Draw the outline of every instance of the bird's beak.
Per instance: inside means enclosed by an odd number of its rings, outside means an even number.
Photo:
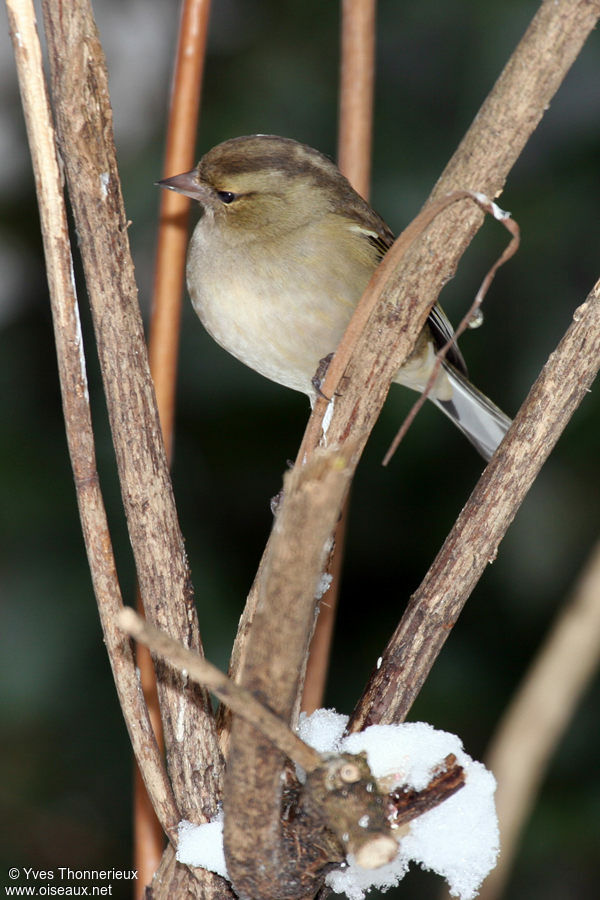
[[[197,169],[158,181],[157,185],[177,192],[201,202],[206,198],[206,189],[197,181]]]

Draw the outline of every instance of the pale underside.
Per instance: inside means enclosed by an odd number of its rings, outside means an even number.
[[[318,227],[296,229],[287,236],[286,247],[282,248],[280,234],[278,252],[285,252],[286,265],[283,278],[280,266],[272,267],[267,246],[254,240],[229,249],[220,244],[216,253],[212,223],[205,218],[198,223],[191,242],[188,259],[188,283],[194,307],[207,331],[227,351],[263,376],[314,398],[315,391],[312,381],[323,358],[335,351],[353,311],[374,269],[376,259],[364,236],[349,226],[348,243],[364,242],[365,253],[346,253],[343,266],[333,266],[329,255],[322,252],[324,236]],[[432,342],[423,335],[407,364],[400,370],[396,382],[422,392],[430,374],[435,352]],[[440,399],[448,399],[452,390],[442,370],[433,393]]]

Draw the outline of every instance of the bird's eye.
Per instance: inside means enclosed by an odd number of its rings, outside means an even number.
[[[228,204],[232,203],[236,199],[236,195],[234,193],[227,191],[217,191],[218,196],[223,203]]]

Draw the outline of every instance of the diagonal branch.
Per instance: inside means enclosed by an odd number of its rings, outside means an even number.
[[[228,705],[235,714],[251,724],[282,752],[308,772],[314,770],[321,762],[321,755],[297,736],[278,716],[265,706],[249,691],[237,685],[205,658],[182,646],[163,632],[149,625],[131,607],[124,607],[120,612],[117,620],[120,628],[152,652],[168,660],[169,664],[185,672],[193,679],[214,693],[217,698]]]
[[[384,653],[380,667],[373,674],[349,725],[351,730],[358,731],[375,722],[381,724],[403,721],[471,592],[488,564],[494,560],[500,542],[539,471],[574,412],[586,395],[600,367],[600,285],[599,281],[586,302],[575,311],[572,324],[538,377],[502,445],[502,450],[493,457],[464,508],[420,587],[411,600],[405,614]]]

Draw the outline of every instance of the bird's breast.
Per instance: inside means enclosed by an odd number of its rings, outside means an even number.
[[[354,308],[368,281],[373,268],[355,264],[345,255],[338,259],[320,241],[296,235],[295,240],[279,241],[275,247],[254,241],[228,249],[205,233],[200,222],[190,244],[187,268],[188,287],[195,310],[207,330],[217,342],[242,362],[272,380],[310,395],[314,393],[311,381],[321,359],[335,350]]]

